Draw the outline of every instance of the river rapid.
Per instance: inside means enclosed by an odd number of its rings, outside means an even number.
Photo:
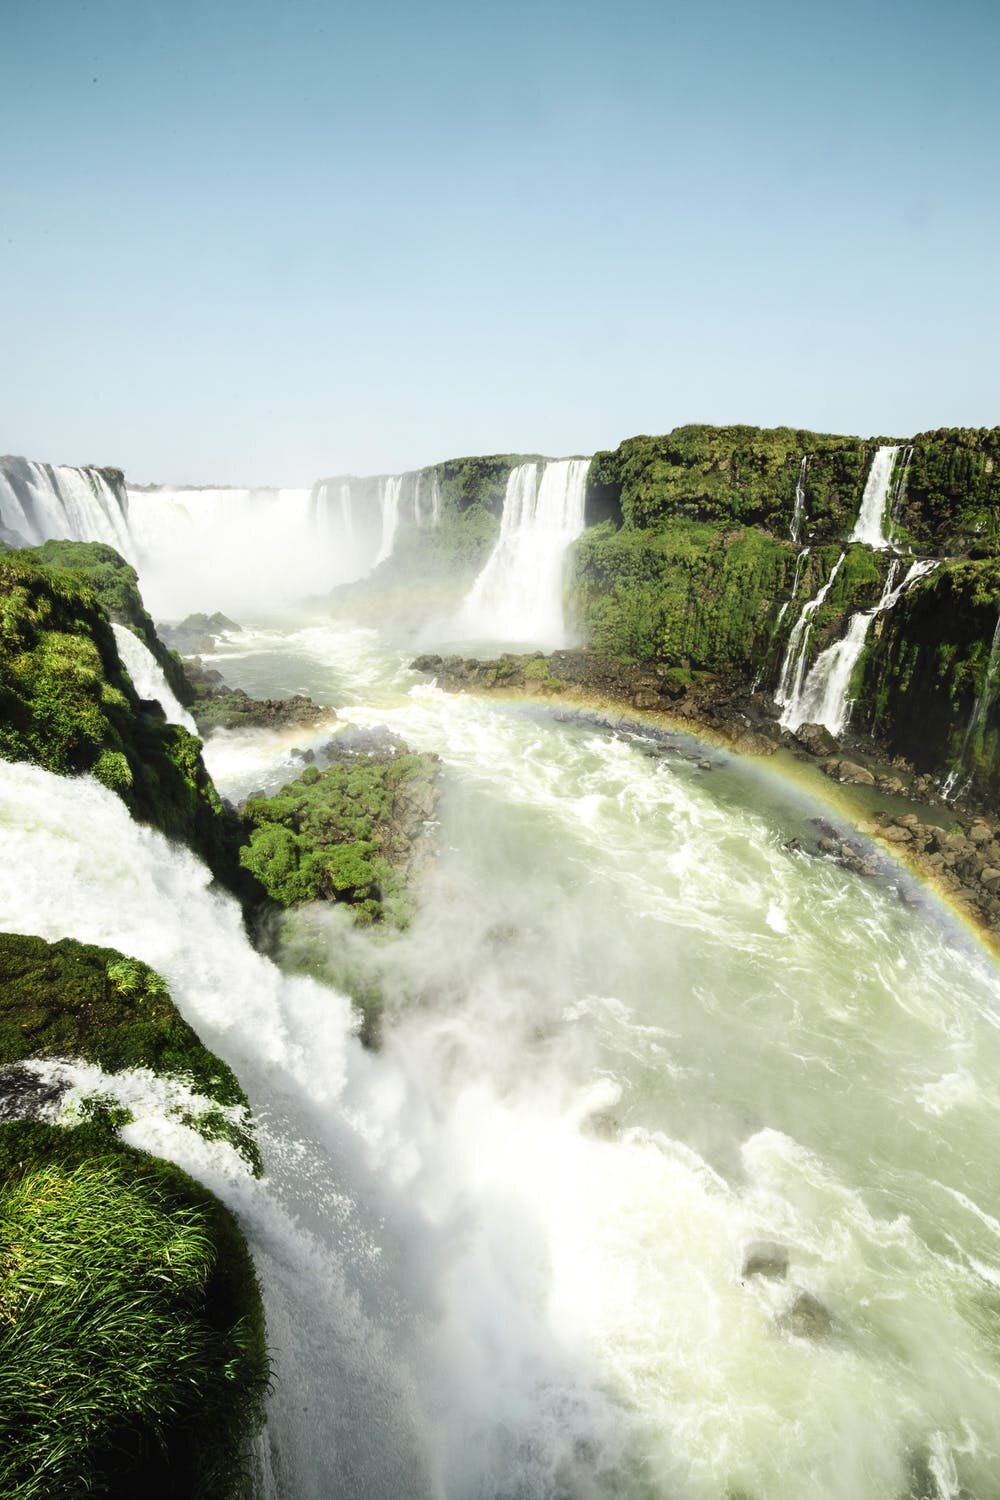
[[[1000,1196],[995,1165],[1000,1111],[1000,977],[963,928],[901,871],[869,879],[785,846],[829,811],[757,766],[679,738],[662,743],[553,706],[444,695],[369,629],[295,622],[234,633],[218,653],[226,681],[263,697],[308,692],[346,724],[385,725],[443,761],[436,862],[420,879],[418,915],[404,934],[359,931],[334,907],[287,920],[274,963],[249,947],[236,908],[191,855],[130,821],[119,799],[92,782],[61,780],[31,766],[0,764],[0,921],[6,929],[108,943],[155,965],[200,1036],[238,1071],[258,1120],[267,1176],[254,1182],[229,1151],[150,1111],[125,1132],[198,1174],[240,1215],[262,1277],[276,1375],[257,1479],[262,1492],[297,1500],[865,1500],[1000,1495]],[[217,732],[205,756],[222,794],[238,799],[299,774],[294,749],[319,748],[337,729]],[[766,1239],[788,1250],[785,1277],[745,1276],[746,1247]],[[382,1048],[364,1049],[347,993],[382,1003]]]

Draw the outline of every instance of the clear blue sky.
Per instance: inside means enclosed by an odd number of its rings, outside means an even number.
[[[1000,107],[1000,7],[995,0],[645,3],[402,3],[299,0],[4,0],[0,8],[0,319],[0,449],[55,461],[119,463],[137,480],[307,483],[320,473],[388,471],[470,451],[582,452],[688,421],[784,423],[832,431],[905,434],[931,425],[1000,423]]]

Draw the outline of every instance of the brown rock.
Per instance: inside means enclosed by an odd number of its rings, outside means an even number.
[[[889,825],[881,830],[881,837],[889,842],[902,844],[911,842],[911,836],[908,829],[897,825]]]
[[[844,783],[875,786],[875,776],[863,766],[853,762],[843,760],[839,762],[836,773],[837,779]]]

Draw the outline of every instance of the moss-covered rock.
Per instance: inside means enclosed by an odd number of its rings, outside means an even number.
[[[230,1214],[209,1192],[175,1167],[122,1146],[103,1122],[96,1121],[75,1129],[16,1122],[0,1127],[0,1493],[18,1500],[91,1494],[201,1497],[205,1500],[235,1500],[248,1490],[248,1441],[260,1427],[269,1374],[260,1293],[246,1244]]]
[[[274,796],[253,798],[241,809],[249,837],[240,859],[275,901],[286,907],[317,900],[346,902],[361,923],[388,919],[404,924],[409,914],[404,872],[412,861],[420,830],[435,808],[436,757],[406,753],[360,755],[322,770],[313,765]]]
[[[202,760],[200,741],[181,726],[168,724],[158,706],[140,701],[120,661],[109,619],[95,587],[80,568],[65,569],[42,563],[29,552],[0,553],[0,758],[29,761],[59,774],[91,773],[119,795],[136,817],[187,844],[228,884],[239,886],[238,832],[224,813],[222,804]]]
[[[228,687],[218,669],[205,667],[199,658],[185,660],[183,665],[194,694],[191,709],[200,733],[206,736],[216,729],[314,727],[321,722],[334,720],[337,716],[333,709],[322,707],[305,695],[295,695],[286,699],[254,699],[241,689]]]
[[[50,944],[38,937],[0,933],[0,1067],[36,1058],[83,1059],[110,1073],[141,1068],[182,1081],[195,1093],[221,1108],[206,1110],[187,1121],[210,1138],[226,1138],[259,1171],[260,1157],[250,1126],[248,1100],[229,1067],[205,1048],[178,1012],[161,977],[142,962],[113,950],[65,939]]]
[[[74,571],[87,580],[111,620],[130,627],[143,641],[159,664],[172,690],[180,703],[188,707],[194,700],[193,690],[186,677],[178,654],[168,648],[160,638],[142,600],[136,572],[113,548],[105,544],[51,539],[40,546],[21,550],[18,555],[24,561],[36,561],[48,568]]]

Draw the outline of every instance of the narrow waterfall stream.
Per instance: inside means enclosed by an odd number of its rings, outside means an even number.
[[[416,921],[400,935],[354,929],[341,908],[310,910],[285,925],[282,971],[248,946],[235,908],[191,855],[134,823],[110,791],[22,765],[0,764],[0,920],[5,928],[110,943],[163,972],[183,1013],[244,1082],[259,1122],[267,1177],[256,1183],[225,1150],[165,1124],[156,1146],[196,1173],[240,1215],[262,1276],[276,1374],[268,1425],[270,1481],[283,1500],[349,1495],[395,1500],[902,1500],[906,1495],[990,1497],[1000,1465],[1000,1346],[993,1312],[1000,1271],[995,1175],[1000,1076],[997,973],[950,918],[901,875],[869,880],[786,847],[822,809],[754,765],[679,742],[661,743],[533,706],[446,695],[414,677],[372,630],[317,625],[244,631],[218,659],[228,681],[258,695],[309,691],[348,724],[385,724],[444,763],[437,862],[424,878]],[[289,779],[290,731],[215,734],[206,755],[222,792],[236,796]],[[344,989],[379,991],[385,1008],[381,1051],[362,1049]],[[785,1278],[745,1274],[747,1247],[764,1239],[788,1249]],[[293,743],[317,749],[328,727]]]
[[[125,626],[113,624],[112,628],[121,660],[140,698],[159,702],[168,722],[181,725],[192,733],[197,733],[196,725],[190,714],[180,703],[169,685],[159,664],[147,646],[132,630]]]

